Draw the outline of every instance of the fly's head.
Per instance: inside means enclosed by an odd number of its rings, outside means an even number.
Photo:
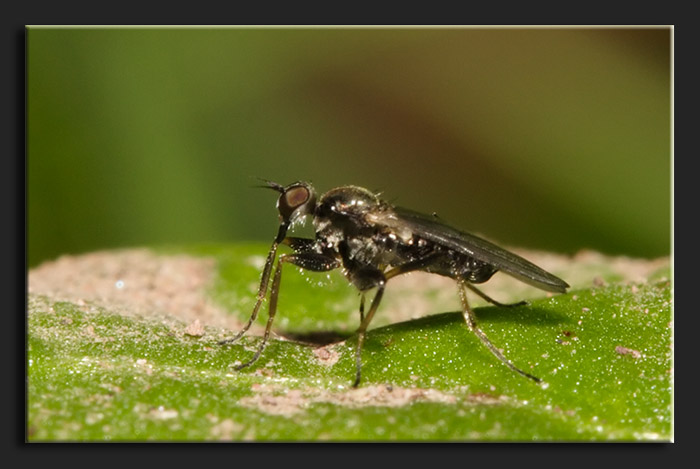
[[[301,220],[307,215],[313,214],[316,206],[316,198],[314,189],[308,182],[299,181],[285,186],[269,181],[265,181],[268,187],[277,191],[280,193],[277,203],[277,207],[280,218],[280,231],[278,235],[278,241],[281,241],[286,235],[286,231],[295,223]]]
[[[302,181],[299,181],[284,187],[280,186],[274,187],[280,192],[280,196],[277,202],[277,207],[282,222],[286,224],[290,225],[307,215],[313,214],[316,204],[316,198],[314,189],[310,184]]]

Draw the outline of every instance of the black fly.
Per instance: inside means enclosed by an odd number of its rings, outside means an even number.
[[[353,386],[357,388],[361,379],[361,353],[366,331],[381,301],[387,281],[398,275],[413,271],[423,271],[448,277],[457,281],[465,322],[495,356],[514,371],[538,383],[540,379],[517,368],[498,350],[477,325],[474,314],[467,301],[466,289],[470,289],[487,301],[496,305],[505,306],[492,299],[472,285],[487,281],[499,270],[542,290],[563,293],[569,286],[566,282],[520,257],[476,236],[457,230],[442,223],[434,216],[427,216],[391,205],[366,189],[354,186],[345,186],[330,190],[317,199],[313,188],[309,183],[300,181],[286,186],[266,181],[267,186],[281,193],[277,203],[280,222],[278,234],[273,242],[265,263],[255,305],[249,320],[238,335],[219,344],[233,343],[244,335],[254,321],[266,296],[279,244],[288,245],[295,252],[280,255],[274,273],[270,290],[269,315],[262,342],[253,357],[235,369],[241,369],[254,363],[260,356],[268,339],[276,311],[283,263],[289,263],[307,270],[321,272],[342,268],[347,279],[361,292],[360,315],[356,353],[356,375]],[[312,216],[316,234],[314,239],[287,237],[287,231],[292,225],[307,216]],[[365,313],[365,293],[376,288],[369,310]]]

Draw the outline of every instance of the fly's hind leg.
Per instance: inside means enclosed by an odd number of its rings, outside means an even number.
[[[498,302],[486,294],[469,283],[465,283],[465,286],[474,292],[483,299],[488,302],[494,305],[501,307],[513,307],[525,305],[527,304],[527,301],[522,301],[515,303],[506,304]]]
[[[489,350],[507,366],[512,370],[538,383],[542,380],[518,368],[509,360],[498,349],[488,338],[482,330],[478,327],[474,313],[468,303],[467,299],[466,288],[474,289],[465,281],[458,279],[460,297],[463,308],[463,315],[469,327]]]

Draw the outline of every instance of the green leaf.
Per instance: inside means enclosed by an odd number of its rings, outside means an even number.
[[[362,349],[363,379],[360,389],[349,388],[354,378],[358,296],[340,274],[302,273],[292,266],[284,270],[277,317],[269,344],[255,364],[238,372],[233,366],[250,358],[256,350],[267,315],[264,304],[256,327],[235,345],[219,346],[217,341],[234,335],[250,316],[267,247],[252,245],[219,245],[101,253],[62,259],[30,271],[29,281],[27,374],[28,440],[130,441],[135,440],[490,440],[509,441],[672,440],[672,290],[667,259],[641,261],[584,253],[571,258],[531,253],[526,256],[572,284],[568,294],[551,296],[501,275],[484,285],[485,292],[503,302],[529,298],[528,305],[509,308],[479,305],[475,310],[481,328],[515,365],[544,380],[541,386],[511,371],[493,356],[463,322],[454,282],[435,276],[414,274],[392,280]]]

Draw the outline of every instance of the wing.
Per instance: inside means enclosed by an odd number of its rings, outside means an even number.
[[[410,210],[394,206],[392,210],[388,210],[370,215],[374,222],[382,224],[403,233],[410,232],[420,237],[492,265],[502,271],[522,281],[540,289],[553,292],[565,292],[569,286],[566,282],[523,258],[475,235],[460,231],[441,222],[434,217],[430,217]]]

